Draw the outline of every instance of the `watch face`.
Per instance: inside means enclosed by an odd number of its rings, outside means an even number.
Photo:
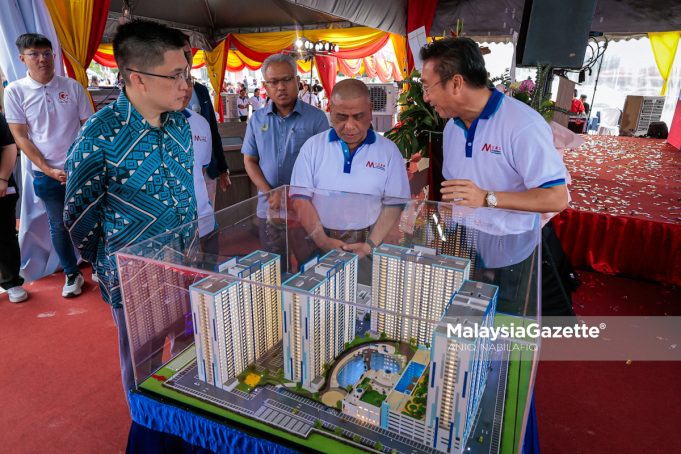
[[[491,193],[488,193],[486,198],[487,204],[490,207],[496,207],[497,201],[495,194]]]

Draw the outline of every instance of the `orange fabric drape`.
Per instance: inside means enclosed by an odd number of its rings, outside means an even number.
[[[401,73],[401,77],[398,79],[393,73],[393,78],[396,80],[402,80],[408,76],[407,67],[408,69],[407,52],[407,43],[406,38],[407,37],[395,34],[391,34],[390,38],[396,58],[396,69]]]
[[[68,74],[87,89],[88,83],[86,69],[95,55],[102,36],[108,15],[110,0],[97,1],[93,0],[70,1],[64,0],[43,0],[49,12],[61,45],[63,55]]]
[[[376,68],[376,64],[375,60],[373,56],[370,56],[363,58],[364,64],[364,68],[367,76],[371,78],[373,78],[377,77]]]
[[[389,81],[392,75],[393,63],[388,61],[381,57],[375,57],[375,70],[378,77],[381,82],[385,83]]]
[[[362,67],[363,59],[346,59],[338,58],[338,68],[340,72],[347,76],[352,77],[360,73]]]

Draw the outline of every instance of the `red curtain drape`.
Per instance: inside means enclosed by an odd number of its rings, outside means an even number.
[[[566,209],[551,220],[565,252],[569,256],[571,264],[576,268],[589,267],[602,273],[622,275],[650,280],[673,285],[681,285],[681,244],[681,225],[650,220],[570,209]]]
[[[426,34],[429,35],[438,1],[439,0],[408,0],[407,19],[407,32],[409,33],[424,25]],[[412,52],[418,52],[420,49],[415,49],[411,52],[407,52],[408,66],[408,72],[411,72],[414,66]]]
[[[113,55],[108,54],[101,52],[97,52],[93,57],[94,61],[103,66],[110,68],[116,68],[117,66],[116,62]]]
[[[110,0],[103,0],[98,2],[94,2],[93,6],[91,30],[88,41],[88,45],[86,59],[83,63],[83,68],[87,68],[97,52],[106,25],[110,4]],[[75,78],[75,73],[67,57],[63,59],[69,77]]]
[[[337,70],[337,58],[330,56],[315,56],[315,61],[322,85],[329,98],[335,85]]]

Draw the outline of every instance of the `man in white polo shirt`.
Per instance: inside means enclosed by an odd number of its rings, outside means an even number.
[[[539,114],[524,103],[487,87],[487,71],[478,45],[470,38],[451,38],[437,41],[421,49],[420,56],[423,63],[421,79],[425,101],[430,103],[441,117],[450,119],[444,130],[443,169],[442,200],[463,206],[501,208],[542,213],[560,212],[568,206],[567,173],[561,157],[554,147],[551,128]],[[542,232],[545,257],[552,257],[553,264],[543,260],[542,307],[543,315],[573,315],[569,293],[576,281],[565,257],[565,267],[561,262],[564,255],[550,223],[544,227]],[[554,299],[546,297],[552,293],[562,295]]]
[[[478,45],[468,38],[452,38],[435,42],[421,49],[423,64],[422,77],[424,100],[430,103],[442,118],[451,118],[444,130],[444,153],[442,199],[460,205],[475,207],[485,206],[546,213],[560,211],[567,207],[568,198],[565,184],[566,170],[560,155],[556,152],[550,127],[540,115],[524,103],[487,88],[487,72]]]
[[[17,145],[31,161],[34,174],[34,188],[36,196],[44,202],[48,218],[52,242],[67,278],[62,293],[65,298],[80,295],[84,280],[79,270],[73,244],[63,221],[66,175],[64,167],[67,151],[74,141],[82,125],[93,112],[89,99],[83,87],[74,80],[55,75],[54,68],[54,55],[50,41],[43,35],[30,33],[19,36],[16,42],[21,61],[28,67],[27,76],[8,85],[5,94],[6,118]]]
[[[317,247],[323,250],[340,249],[354,252],[362,256],[370,254],[372,249],[382,242],[401,214],[402,205],[410,195],[409,185],[404,160],[395,144],[371,130],[372,108],[368,87],[359,80],[347,79],[335,84],[330,101],[330,117],[333,128],[309,138],[303,146],[295,163],[290,185],[313,189],[310,193],[293,188],[294,205],[301,223]],[[354,194],[340,194],[335,191],[340,191]]]

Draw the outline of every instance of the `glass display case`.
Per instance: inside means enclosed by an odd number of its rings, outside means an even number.
[[[366,195],[313,190],[286,186],[236,205],[155,238],[132,245],[116,254],[137,391],[170,400],[225,421],[245,425],[264,437],[294,443],[304,449],[334,451],[515,453],[521,450],[539,351],[539,343],[511,328],[541,323],[539,285],[541,228],[539,215],[486,208],[471,209],[420,200],[385,199]]]

